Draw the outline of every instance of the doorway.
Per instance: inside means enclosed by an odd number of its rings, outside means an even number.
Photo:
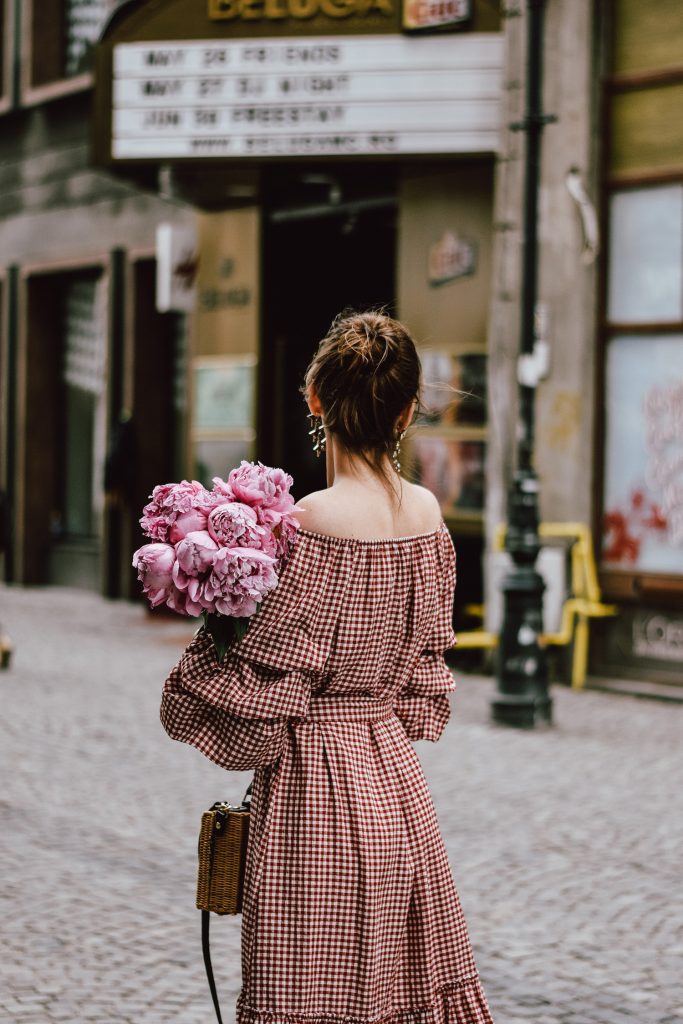
[[[264,321],[259,410],[259,436],[263,460],[286,469],[293,477],[295,498],[325,487],[325,464],[312,451],[306,407],[300,389],[309,362],[336,314],[347,308],[357,310],[381,307],[394,314],[396,290],[397,205],[393,196],[362,197],[333,206],[321,205],[270,211],[264,234]]]

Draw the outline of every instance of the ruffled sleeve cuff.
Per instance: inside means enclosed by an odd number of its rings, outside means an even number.
[[[288,719],[306,717],[310,696],[310,680],[305,672],[299,669],[283,672],[247,659],[241,654],[241,645],[228,652],[220,665],[209,633],[202,629],[196,635],[167,679],[162,692],[161,721],[168,734],[174,739],[194,745],[207,757],[223,767],[235,770],[248,770],[270,763],[279,757],[285,741]]]
[[[409,685],[402,690],[394,701],[394,711],[401,722],[409,739],[414,741],[423,739],[435,742],[439,739],[450,717],[451,710],[448,695],[456,690],[456,685],[452,675],[445,663],[442,654],[426,652],[421,655]]]

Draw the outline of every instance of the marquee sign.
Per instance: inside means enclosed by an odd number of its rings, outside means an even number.
[[[328,155],[485,153],[495,151],[499,140],[503,42],[498,34],[410,37],[400,35],[233,39],[229,40],[118,43],[114,48],[111,141],[111,157],[116,160],[169,159],[206,157],[239,158]]]
[[[345,20],[357,16],[362,18],[372,14],[383,15],[391,19],[394,13],[393,0],[208,0],[208,17],[215,21],[245,21],[252,22],[264,20],[278,23],[289,19],[306,20],[319,15],[336,20]],[[460,27],[470,20],[472,13],[472,0],[402,0],[402,27],[407,31],[429,30]]]

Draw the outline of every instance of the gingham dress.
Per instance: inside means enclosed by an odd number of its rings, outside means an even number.
[[[201,629],[164,685],[161,722],[172,738],[192,744],[213,761],[229,769],[255,769],[242,930],[242,987],[237,1006],[237,1024],[492,1024],[431,799],[411,739],[438,740],[449,717],[448,694],[456,687],[442,655],[452,644],[452,600],[455,581],[455,552],[444,523],[434,532],[397,539],[365,540],[329,537],[302,530],[276,590],[266,598],[245,636],[218,666],[211,638]]]

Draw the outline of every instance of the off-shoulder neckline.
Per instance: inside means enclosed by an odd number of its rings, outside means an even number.
[[[365,546],[377,546],[387,544],[403,544],[424,539],[437,537],[446,527],[443,519],[439,526],[433,530],[417,534],[382,538],[359,538],[319,533],[300,527],[297,531],[297,535],[303,535],[317,540],[338,542],[344,544],[353,544]]]

